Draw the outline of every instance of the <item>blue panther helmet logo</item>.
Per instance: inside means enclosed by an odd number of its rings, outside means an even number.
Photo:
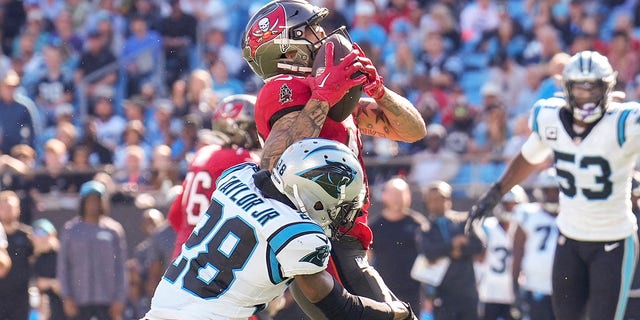
[[[343,163],[327,160],[325,165],[309,169],[298,173],[299,176],[310,180],[316,183],[331,196],[337,200],[340,196],[342,187],[350,185],[354,180],[358,172],[353,168]]]

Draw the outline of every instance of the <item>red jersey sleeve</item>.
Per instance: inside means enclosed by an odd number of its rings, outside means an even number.
[[[277,119],[290,112],[301,110],[311,97],[311,91],[304,77],[289,75],[280,75],[269,80],[262,88],[257,96],[255,107],[256,126],[260,135],[264,140],[269,134],[272,126]]]

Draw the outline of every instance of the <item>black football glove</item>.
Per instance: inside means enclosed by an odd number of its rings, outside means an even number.
[[[503,195],[500,190],[501,189],[499,183],[494,183],[488,191],[484,194],[479,199],[469,212],[469,216],[465,225],[465,234],[469,234],[474,222],[487,216],[500,201]]]

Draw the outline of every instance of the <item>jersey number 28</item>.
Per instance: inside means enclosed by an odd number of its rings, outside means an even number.
[[[196,250],[200,251],[195,257],[188,259],[181,254],[174,263],[170,265],[165,274],[165,279],[174,284],[187,266],[187,270],[183,277],[183,289],[205,299],[213,299],[226,292],[235,279],[235,272],[244,268],[257,245],[257,237],[253,227],[239,217],[235,217],[222,221],[223,207],[215,199],[202,219],[206,219],[198,229],[194,231],[185,243],[186,251]],[[199,246],[206,240],[206,247]]]

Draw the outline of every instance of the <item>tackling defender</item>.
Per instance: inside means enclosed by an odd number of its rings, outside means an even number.
[[[289,283],[296,282],[303,294],[330,319],[405,319],[411,315],[409,306],[398,301],[389,304],[351,295],[325,271],[331,246],[330,238],[334,239],[340,235],[339,226],[353,223],[364,200],[364,174],[356,156],[345,146],[334,141],[323,139],[304,139],[287,148],[273,171],[260,170],[255,164],[246,163],[235,166],[224,172],[218,180],[211,205],[198,224],[158,286],[146,319],[154,320],[171,319],[245,319],[261,310],[271,301],[283,293]]]

